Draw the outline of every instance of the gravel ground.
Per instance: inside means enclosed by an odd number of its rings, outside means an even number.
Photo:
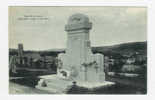
[[[52,93],[48,93],[47,91],[44,91],[34,88],[21,85],[11,82],[9,84],[9,94],[50,94]]]

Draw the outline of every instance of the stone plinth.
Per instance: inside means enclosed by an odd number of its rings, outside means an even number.
[[[67,79],[72,79],[73,81],[80,82],[88,82],[95,83],[102,82],[105,80],[103,55],[101,54],[93,54],[91,50],[91,47],[89,37],[89,31],[92,27],[92,24],[87,16],[82,14],[75,14],[70,17],[69,18],[67,25],[65,26],[65,30],[67,33],[67,44],[66,53],[59,54],[58,58],[59,60],[59,65],[57,75],[61,77],[63,77]]]
[[[60,77],[57,75],[44,75],[46,76],[42,76],[38,77],[41,78],[36,87],[38,89],[43,90],[49,93],[54,94],[65,94],[72,88],[73,84],[72,80]],[[105,87],[115,85],[115,83],[106,81],[102,82],[102,83],[100,82],[93,84],[90,82],[79,82],[75,85],[80,88],[82,88],[80,87],[90,90],[88,91],[92,91],[100,88],[101,87]],[[47,85],[42,85],[45,84]]]

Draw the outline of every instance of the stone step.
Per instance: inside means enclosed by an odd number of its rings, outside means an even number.
[[[65,85],[71,83],[72,83],[72,81],[68,81],[60,80],[53,80],[47,79],[45,80],[47,83],[51,83],[59,85]]]
[[[49,87],[50,89],[50,87],[55,89],[64,90],[66,88],[64,87],[68,85],[64,85],[62,86],[61,84],[51,83],[47,83],[47,87]]]
[[[36,88],[42,90],[46,91],[53,94],[53,93],[57,94],[58,93],[64,93],[62,92],[57,90],[57,89],[46,87],[41,87],[37,85]]]
[[[38,85],[37,87],[36,85],[36,88],[41,90],[45,90],[52,93],[63,93],[67,90],[67,86],[65,84],[64,86],[52,83],[47,83],[47,86],[46,87],[42,87]]]

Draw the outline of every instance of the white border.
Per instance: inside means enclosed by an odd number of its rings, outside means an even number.
[[[74,2],[72,1],[66,2],[66,0],[58,1],[54,1],[48,0],[44,1],[38,0],[39,1],[32,0],[34,1],[26,0],[19,0],[9,1],[5,0],[7,1],[1,1],[0,11],[1,17],[0,16],[1,21],[0,22],[1,22],[0,26],[2,29],[0,32],[1,36],[0,46],[0,69],[1,67],[0,74],[0,95],[2,100],[4,99],[23,100],[30,100],[28,99],[37,100],[45,100],[43,99],[49,100],[53,99],[54,100],[58,100],[56,99],[63,100],[61,99],[70,100],[74,99],[78,100],[83,99],[87,99],[94,100],[92,99],[99,100],[97,99],[110,100],[125,100],[123,99],[132,100],[148,100],[154,100],[155,96],[154,94],[155,92],[155,72],[155,68],[153,60],[153,56],[155,52],[155,46],[153,46],[155,41],[154,37],[155,31],[154,32],[155,24],[152,22],[154,22],[155,14],[155,7],[153,7],[153,5],[155,6],[153,1],[149,0],[142,0],[142,2],[139,2],[139,0],[135,0],[138,2],[115,2],[117,1],[113,2],[97,2],[102,0],[98,0],[95,2],[90,1],[76,2],[78,1]],[[148,11],[148,58],[148,91],[147,95],[81,95],[72,96],[74,95],[9,95],[8,92],[8,6],[146,6],[149,8]],[[79,0],[81,1],[83,0]],[[113,1],[115,0],[111,0]],[[153,69],[154,67],[154,71]]]
[[[64,2],[67,0],[57,1],[51,1],[53,2],[46,0],[48,1],[34,1],[28,2],[25,0],[23,0],[19,2],[16,2],[12,1],[14,2],[9,2],[8,6],[9,5],[10,6],[14,5],[15,6],[147,6],[149,2],[144,1],[146,2],[138,2],[140,1],[134,2],[102,2],[104,1],[100,2],[96,2],[95,0],[91,1],[88,2],[89,1],[87,0],[87,2],[83,1],[81,2],[76,2],[78,1],[74,2],[69,2],[71,1]]]

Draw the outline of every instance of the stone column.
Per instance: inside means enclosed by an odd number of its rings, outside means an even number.
[[[68,55],[68,60],[71,61],[72,61],[72,65],[76,65],[78,66],[85,62],[87,60],[87,56],[89,51],[88,45],[89,47],[89,31],[92,27],[92,23],[90,22],[89,21],[88,17],[84,15],[80,14],[74,14],[76,15],[72,15],[69,19],[67,25],[65,27],[65,31],[67,31],[68,38],[67,43],[66,55],[67,53]],[[76,58],[76,60],[72,60],[74,59]]]
[[[23,44],[18,44],[18,55],[20,64],[23,64]]]

